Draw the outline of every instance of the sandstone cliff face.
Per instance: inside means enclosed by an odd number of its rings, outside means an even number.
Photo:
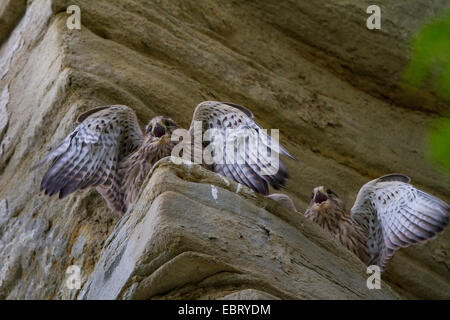
[[[76,1],[81,8],[82,30],[68,30],[66,8],[73,2],[58,0],[9,1],[0,5],[0,298],[16,299],[135,298],[226,298],[241,297],[298,298],[393,298],[450,298],[449,230],[430,243],[402,250],[396,255],[381,290],[366,290],[364,266],[310,222],[270,200],[252,194],[246,189],[236,193],[236,185],[195,167],[175,166],[165,161],[149,177],[138,201],[127,216],[120,220],[107,209],[102,199],[93,191],[79,192],[62,201],[46,198],[38,193],[43,170],[29,171],[32,165],[74,128],[76,116],[95,105],[126,104],[136,110],[142,126],[154,115],[165,114],[187,127],[195,105],[204,100],[232,101],[249,107],[263,128],[280,128],[282,144],[302,162],[286,162],[292,177],[286,190],[301,213],[305,210],[312,187],[325,184],[333,187],[350,206],[360,186],[372,178],[391,172],[401,172],[411,176],[416,185],[450,202],[450,178],[426,162],[424,138],[430,122],[442,112],[447,102],[440,100],[426,87],[415,93],[404,92],[397,83],[410,55],[408,40],[424,20],[445,9],[446,1],[417,0],[382,6],[382,30],[372,32],[365,27],[367,1],[341,1],[331,4],[326,1],[253,2],[223,1]],[[66,285],[66,268],[77,264],[82,270],[81,290],[70,290]],[[211,198],[211,188],[218,188],[218,199]]]

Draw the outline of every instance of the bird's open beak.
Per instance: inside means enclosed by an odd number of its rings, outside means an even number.
[[[166,132],[166,128],[157,122],[153,128],[152,133],[155,136],[159,138],[163,136]]]
[[[328,199],[328,197],[326,195],[319,191],[317,191],[315,195],[314,201],[315,203],[320,204],[323,202],[327,201]]]

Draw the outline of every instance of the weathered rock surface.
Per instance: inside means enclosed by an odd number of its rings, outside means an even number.
[[[430,124],[448,102],[439,100],[427,86],[416,93],[404,92],[398,82],[410,55],[408,39],[425,20],[447,7],[446,0],[414,0],[404,4],[382,5],[382,27],[381,31],[367,30],[365,25],[367,1],[344,1],[234,2],[186,1],[80,0],[82,30],[68,30],[66,9],[73,2],[60,0],[38,0],[25,2],[9,0],[0,6],[0,298],[63,299],[98,297],[142,298],[211,297],[217,298],[258,296],[310,298],[314,297],[367,298],[395,297],[387,288],[379,292],[363,290],[364,267],[311,224],[298,225],[301,218],[280,218],[277,213],[292,214],[286,209],[261,209],[261,199],[235,195],[217,181],[224,203],[212,204],[207,192],[211,186],[200,183],[198,197],[183,189],[183,183],[176,180],[166,189],[151,189],[152,179],[163,176],[170,180],[173,168],[159,168],[145,187],[154,191],[143,193],[130,215],[120,220],[107,209],[102,199],[93,191],[79,192],[62,201],[37,194],[44,170],[30,171],[31,167],[74,128],[76,117],[90,107],[107,104],[127,104],[135,109],[142,124],[157,114],[166,114],[187,127],[195,105],[204,100],[232,101],[249,107],[263,128],[280,128],[282,143],[301,163],[286,161],[292,177],[286,190],[300,213],[305,210],[313,186],[326,184],[333,187],[350,206],[360,186],[370,179],[391,172],[401,172],[410,176],[416,185],[450,203],[450,177],[427,163],[425,137]],[[409,298],[450,298],[450,230],[446,231],[434,241],[399,251],[384,278],[401,296]],[[277,240],[268,257],[246,256],[252,263],[240,258],[237,249],[241,242],[248,242],[247,252],[254,245],[248,239],[273,241],[254,222],[259,219],[271,224],[266,227]],[[66,288],[66,269],[72,265],[82,267],[82,292]],[[223,246],[208,247],[207,230],[218,221],[228,221],[227,232],[216,240]],[[101,277],[101,272],[118,253],[109,254],[114,246],[126,249],[109,276],[121,283],[122,288]],[[169,210],[184,200],[200,211],[195,214]],[[178,272],[180,263],[190,268],[186,277]],[[234,238],[242,230],[246,240]],[[140,228],[150,227],[149,233],[132,228]],[[185,184],[193,183],[187,174]]]
[[[120,221],[106,242],[98,262],[78,297],[86,299],[165,299],[169,298],[196,299],[224,298],[233,294],[245,297],[251,296],[250,290],[257,290],[260,295],[284,299],[391,299],[397,296],[386,284],[382,290],[369,290],[366,285],[365,267],[359,260],[333,241],[315,225],[296,212],[288,210],[272,200],[256,195],[248,189],[192,164],[175,166],[167,157],[157,164],[130,213]]]

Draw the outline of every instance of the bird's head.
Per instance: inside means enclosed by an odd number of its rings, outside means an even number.
[[[159,116],[152,119],[145,128],[145,134],[160,138],[166,135],[170,136],[174,130],[178,128],[178,125],[170,118],[168,118],[163,116]]]
[[[343,203],[336,193],[335,193],[329,188],[325,186],[320,186],[313,189],[310,202],[310,207],[325,208],[339,208],[343,209]]]

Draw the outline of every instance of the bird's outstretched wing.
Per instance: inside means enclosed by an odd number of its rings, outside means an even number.
[[[436,236],[449,223],[450,207],[443,201],[409,184],[409,177],[399,174],[391,174],[369,182],[361,188],[351,212],[352,218],[361,224],[367,230],[368,238],[368,245],[371,256],[370,264],[376,264],[384,268],[399,248],[408,246],[415,243],[426,241]]]
[[[123,207],[118,176],[118,167],[119,161],[139,146],[142,141],[142,132],[140,128],[134,111],[126,106],[116,105],[107,107],[102,107],[87,111],[78,118],[80,124],[52,151],[37,164],[35,168],[40,166],[47,162],[53,162],[41,181],[41,188],[45,194],[51,196],[59,192],[59,198],[63,198],[77,190],[95,186],[108,203],[109,207],[115,211],[123,212]]]
[[[250,110],[236,104],[210,101],[206,101],[198,105],[195,110],[190,129],[191,136],[195,134],[195,121],[201,121],[202,134],[209,130],[209,143],[207,147],[213,157],[211,166],[212,170],[245,185],[262,194],[267,195],[269,191],[268,184],[277,189],[285,185],[285,181],[288,177],[288,173],[283,163],[279,158],[279,154],[283,154],[293,159],[296,159],[292,156],[253,121],[253,115]]]

